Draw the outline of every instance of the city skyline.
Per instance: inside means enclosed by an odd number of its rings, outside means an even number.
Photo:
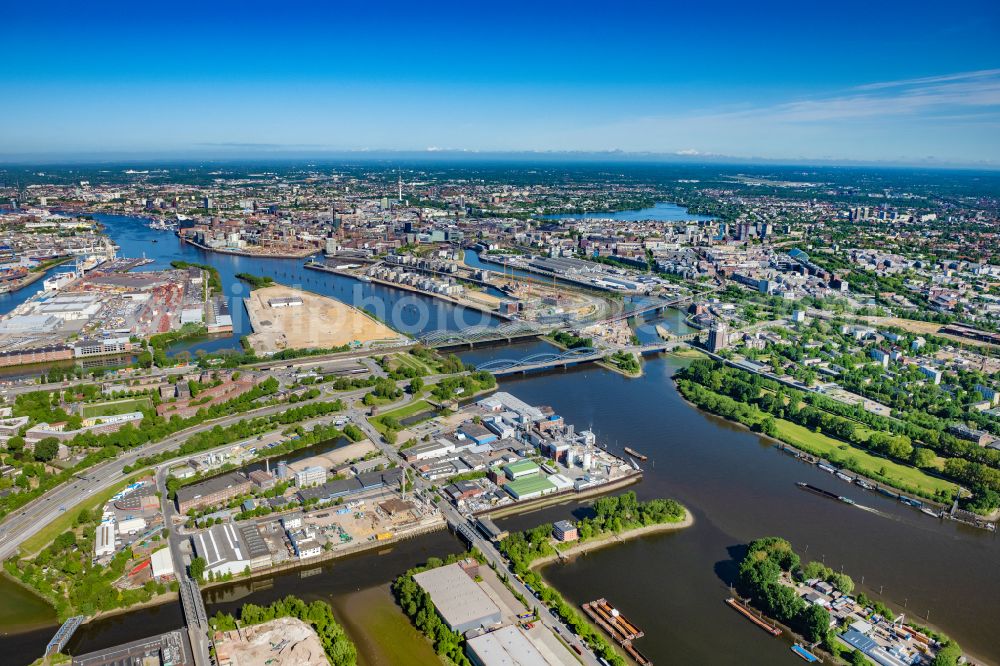
[[[23,55],[0,71],[7,94],[0,116],[0,161],[38,161],[92,157],[227,157],[356,155],[383,152],[444,153],[584,153],[691,158],[1000,167],[1000,61],[993,46],[1000,32],[999,11],[988,3],[968,2],[942,7],[842,4],[836,14],[788,5],[753,9],[730,3],[705,9],[637,4],[612,10],[591,4],[504,7],[503,13],[460,5],[413,8],[382,3],[378,8],[291,6],[275,17],[250,5],[173,6],[169,15],[149,8],[106,5],[97,13],[68,4],[52,12],[39,31],[36,16],[25,7],[10,8],[10,50]]]

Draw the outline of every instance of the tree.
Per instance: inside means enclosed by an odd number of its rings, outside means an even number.
[[[921,468],[929,468],[934,466],[935,458],[934,452],[928,448],[918,447],[914,449],[913,460],[914,465]]]
[[[423,379],[419,377],[415,377],[410,381],[409,388],[411,394],[416,394],[420,392],[424,387],[424,383]]]
[[[871,663],[860,651],[855,649],[850,653],[849,658],[849,663],[853,666],[871,666],[872,661]]]
[[[802,624],[805,637],[811,642],[818,642],[825,639],[830,627],[830,615],[828,611],[821,606],[815,605],[810,605],[802,615]]]
[[[205,569],[207,565],[205,558],[199,556],[192,559],[189,568],[191,577],[197,581],[203,578]]]
[[[950,641],[942,646],[936,655],[932,662],[932,666],[954,666],[958,661],[962,654],[961,649],[956,642]]]
[[[54,437],[46,437],[35,444],[34,451],[34,456],[36,460],[47,462],[55,458],[58,453],[60,444],[59,440]]]

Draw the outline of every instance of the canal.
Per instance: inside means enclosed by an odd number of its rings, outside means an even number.
[[[652,536],[586,554],[569,563],[546,566],[543,575],[573,603],[605,596],[646,632],[636,645],[657,663],[763,664],[798,663],[785,638],[771,638],[724,606],[741,545],[760,536],[776,535],[788,538],[806,559],[818,559],[853,576],[860,590],[883,600],[916,621],[937,626],[986,663],[1000,664],[1000,646],[994,636],[1000,590],[1000,543],[995,535],[953,523],[941,523],[881,496],[867,492],[781,454],[769,440],[688,406],[676,392],[670,375],[688,360],[677,356],[661,356],[644,361],[645,376],[633,380],[592,365],[502,379],[501,387],[530,403],[550,405],[569,422],[595,430],[600,441],[619,452],[627,445],[649,456],[643,481],[633,487],[641,498],[674,497],[693,510],[695,525],[679,532]],[[236,583],[206,591],[207,611],[232,610],[247,602],[264,603],[288,594],[329,600],[362,649],[365,664],[392,663],[391,657],[371,646],[378,641],[357,617],[385,602],[386,586],[397,574],[429,557],[459,551],[460,543],[444,531],[403,542],[377,555],[360,555],[303,572],[287,572],[251,583]],[[169,604],[91,622],[80,630],[69,648],[78,654],[180,625],[179,604]],[[300,277],[318,280],[301,286],[352,302],[353,286],[332,275],[296,272],[297,261],[251,259],[210,254],[177,245],[178,258],[229,267],[223,277],[245,270],[284,281]],[[5,624],[12,663],[27,663],[37,657],[55,628],[36,630]],[[500,521],[507,528],[518,529],[587,511],[587,506],[569,503]],[[462,359],[473,363],[492,358],[518,358],[552,348],[535,341],[465,352]],[[669,310],[662,319],[637,322],[639,336],[655,335],[655,323],[686,333],[683,313]],[[794,482],[805,481],[851,497],[868,511],[799,491]],[[23,601],[7,596],[9,581],[0,584],[0,602],[10,618]],[[408,292],[384,290],[390,310],[396,298],[413,296]],[[441,319],[451,322],[455,315],[444,309]],[[174,242],[166,233],[157,245]],[[119,241],[125,254],[135,253]]]

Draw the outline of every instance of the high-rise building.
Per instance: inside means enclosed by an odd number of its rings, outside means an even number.
[[[717,352],[725,348],[728,343],[728,324],[723,321],[718,321],[710,328],[708,340],[708,347],[713,352]]]

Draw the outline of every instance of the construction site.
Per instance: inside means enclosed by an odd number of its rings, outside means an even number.
[[[378,343],[388,344],[406,341],[403,336],[363,311],[336,300],[308,292],[281,286],[272,286],[253,291],[244,301],[253,331],[247,340],[257,355],[269,355],[287,349],[333,348],[347,345],[362,347]]]
[[[217,633],[214,642],[218,666],[328,666],[329,663],[318,635],[312,627],[297,618],[284,617],[261,624],[240,627],[235,630]]]

